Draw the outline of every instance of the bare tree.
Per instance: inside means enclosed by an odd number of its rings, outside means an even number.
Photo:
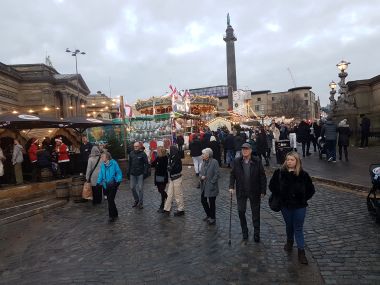
[[[309,106],[305,103],[304,99],[299,96],[295,94],[289,94],[285,95],[282,95],[279,99],[274,105],[273,103],[272,111],[272,115],[275,116],[284,116],[288,118],[294,117],[295,118],[300,119],[307,118],[309,115]]]

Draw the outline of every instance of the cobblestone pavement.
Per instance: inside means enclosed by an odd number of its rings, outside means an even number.
[[[296,249],[289,257],[282,249],[285,239],[285,231],[281,216],[268,210],[266,197],[262,204],[261,243],[253,243],[252,234],[247,245],[240,244],[241,234],[234,197],[232,228],[232,245],[228,247],[229,195],[227,189],[229,172],[223,168],[220,184],[222,192],[217,199],[217,226],[208,226],[201,220],[204,215],[200,202],[199,189],[194,188],[196,181],[191,168],[184,170],[185,217],[165,217],[157,213],[159,195],[153,186],[150,178],[146,180],[144,210],[131,209],[132,196],[127,186],[123,185],[117,196],[116,202],[119,210],[119,219],[113,224],[107,224],[107,208],[105,204],[95,207],[90,204],[68,204],[61,208],[17,222],[0,227],[0,284],[210,284],[320,284],[324,282],[331,284],[357,284],[361,283],[380,284],[379,228],[367,214],[364,197],[354,193],[341,191],[330,187],[318,185],[317,192],[311,203],[307,219],[306,240],[310,266],[298,265]]]

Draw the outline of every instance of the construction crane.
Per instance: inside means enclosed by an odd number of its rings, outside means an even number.
[[[289,67],[287,69],[289,73],[291,78],[295,88],[296,86],[297,88],[296,84],[293,74]]]

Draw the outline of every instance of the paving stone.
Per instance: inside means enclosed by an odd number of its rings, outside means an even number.
[[[374,242],[379,236],[379,230],[367,214],[363,197],[324,186],[317,186],[317,193],[310,202],[305,227],[309,266],[298,265],[296,247],[289,256],[282,249],[286,236],[282,215],[269,210],[266,197],[262,203],[261,243],[253,243],[251,222],[248,217],[251,235],[247,245],[241,245],[241,231],[234,197],[232,223],[232,245],[228,246],[229,204],[229,194],[225,186],[228,182],[228,170],[222,169],[221,182],[221,192],[217,199],[217,225],[210,227],[202,221],[204,215],[200,200],[200,191],[195,188],[196,182],[192,169],[185,168],[183,185],[186,213],[184,217],[164,217],[156,212],[159,205],[159,195],[152,184],[152,178],[146,179],[144,210],[130,208],[133,201],[129,186],[123,185],[117,195],[116,201],[119,211],[119,219],[113,224],[107,224],[107,207],[104,203],[94,208],[90,203],[76,204],[70,203],[59,209],[0,227],[0,284],[98,284],[227,284],[320,284],[324,282],[331,284],[353,281],[357,284],[375,282],[380,278],[379,244]],[[349,209],[349,220],[341,205]],[[247,217],[251,214],[248,206]]]

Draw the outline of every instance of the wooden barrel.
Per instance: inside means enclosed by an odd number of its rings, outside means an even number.
[[[87,201],[84,199],[82,199],[82,195],[83,187],[85,180],[85,176],[74,176],[72,179],[71,189],[70,194],[71,197],[74,202],[82,202],[83,200]]]
[[[57,198],[61,198],[68,199],[69,198],[70,190],[70,184],[67,182],[57,182],[56,185],[56,196]]]
[[[52,171],[48,168],[42,168],[41,171],[41,182],[51,181],[52,179]]]

